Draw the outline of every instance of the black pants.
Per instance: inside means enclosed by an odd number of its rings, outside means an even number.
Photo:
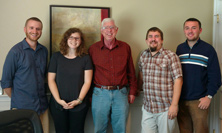
[[[55,107],[55,104],[52,99],[49,106],[52,117],[54,121],[54,125],[55,127],[56,133],[84,133],[84,129],[85,119],[88,111],[88,107],[86,107],[82,110],[77,112],[73,112],[68,110],[60,110]]]

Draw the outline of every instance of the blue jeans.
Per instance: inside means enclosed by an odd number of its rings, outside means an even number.
[[[128,114],[129,105],[128,100],[128,89],[125,87],[119,90],[108,90],[95,87],[93,91],[92,102],[92,110],[93,120],[95,128],[95,133],[106,133],[107,128],[110,117],[113,130],[114,133],[125,133],[126,131],[126,125]]]

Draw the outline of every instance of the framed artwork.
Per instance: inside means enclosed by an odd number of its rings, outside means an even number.
[[[100,29],[101,21],[105,18],[110,17],[110,8],[106,7],[93,7],[73,6],[66,6],[54,5],[50,5],[50,57],[54,52],[59,51],[59,44],[65,31],[73,27],[80,28],[84,35],[85,43],[87,48],[94,43],[98,41],[100,41],[101,37]]]

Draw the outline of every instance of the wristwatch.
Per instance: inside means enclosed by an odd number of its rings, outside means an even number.
[[[210,95],[206,96],[210,99],[212,99],[212,96]]]

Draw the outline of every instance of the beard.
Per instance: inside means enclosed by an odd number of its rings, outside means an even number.
[[[155,47],[150,47],[150,51],[153,52],[155,52],[157,50],[157,46]],[[150,42],[150,44],[153,43],[157,44],[158,43],[154,40]]]
[[[32,33],[27,33],[26,31],[26,36],[29,40],[33,41],[37,41],[40,37],[41,36],[33,37],[30,35]]]
[[[157,48],[158,47],[150,47],[150,51],[153,52],[155,52]]]

